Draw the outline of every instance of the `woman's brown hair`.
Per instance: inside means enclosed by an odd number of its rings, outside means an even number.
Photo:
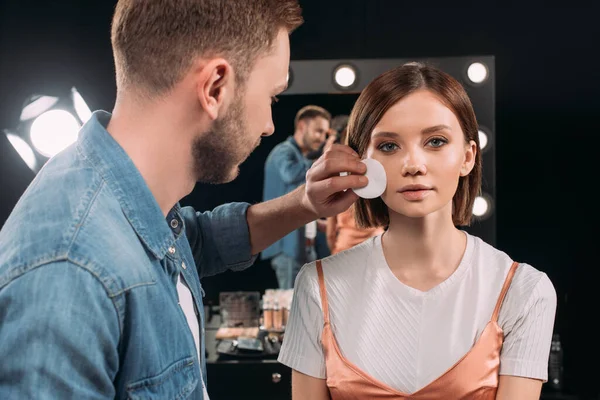
[[[468,175],[460,177],[456,193],[453,198],[452,220],[456,226],[465,226],[470,224],[474,200],[480,192],[482,171],[482,166],[478,135],[478,125],[472,104],[464,88],[455,78],[433,66],[420,63],[408,63],[383,73],[365,87],[353,107],[348,124],[348,145],[356,151],[362,159],[369,145],[372,131],[384,115],[393,105],[414,92],[425,89],[437,95],[441,100],[456,116],[463,131],[466,144],[473,140],[477,145],[474,167]],[[363,227],[389,226],[388,208],[380,197],[375,199],[359,199],[355,205],[355,214],[358,226]]]

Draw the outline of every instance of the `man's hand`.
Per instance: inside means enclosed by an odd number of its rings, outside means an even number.
[[[319,218],[330,217],[346,210],[359,198],[351,189],[364,187],[369,182],[365,176],[366,166],[361,161],[357,153],[348,146],[337,144],[333,144],[320,158],[316,160],[306,175],[306,183],[302,204],[308,211],[312,212]],[[350,173],[344,177],[339,175],[343,172]]]
[[[306,174],[306,183],[290,193],[272,200],[250,206],[247,212],[247,219],[250,236],[252,254],[256,255],[267,247],[293,230],[319,218],[333,216],[349,208],[359,197],[350,189],[364,187],[368,182],[365,176],[366,167],[360,160],[358,156],[349,146],[335,144],[317,160]],[[340,172],[349,172],[348,176],[340,176]]]
[[[337,134],[334,130],[334,132],[330,134],[329,135],[326,140],[325,143],[323,150],[323,152],[326,152],[331,149],[331,148],[335,143],[336,138],[337,140]]]

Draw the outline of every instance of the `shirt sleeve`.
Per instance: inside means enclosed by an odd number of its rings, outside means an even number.
[[[310,168],[312,164],[312,160],[309,160],[303,157],[300,161],[295,153],[291,150],[283,148],[279,151],[277,151],[272,154],[272,160],[273,166],[278,172],[283,182],[290,185],[299,185],[305,182],[307,172]]]
[[[324,322],[318,286],[316,264],[312,262],[304,266],[297,276],[294,287],[294,291],[288,323],[285,330],[285,334],[278,358],[279,362],[299,372],[317,378],[326,379],[326,371],[324,355],[321,343],[321,338]]]
[[[523,310],[514,317],[508,320],[507,328],[501,353],[500,375],[510,375],[542,380],[546,383],[548,376],[548,361],[553,332],[557,300],[555,288],[546,274],[541,273],[538,280],[531,285],[530,290],[525,290],[529,285],[524,284],[521,288],[521,293],[527,293],[527,297],[515,296],[509,300],[510,289],[505,299],[516,305],[518,301],[517,297],[527,300],[520,305],[513,308]]]
[[[38,267],[13,280],[0,289],[0,361],[0,399],[114,399],[116,395],[113,383],[119,367],[118,347],[120,336],[120,325],[115,306],[103,286],[95,276],[83,268],[68,262],[58,262]]]
[[[248,268],[255,262],[257,255],[252,256],[249,229],[246,216],[249,203],[230,203],[218,207],[211,211],[197,212],[192,207],[185,207],[181,208],[181,214],[185,221],[186,232],[197,267],[200,278],[215,275],[230,270],[238,271]]]

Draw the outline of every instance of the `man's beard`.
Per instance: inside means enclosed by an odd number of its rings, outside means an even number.
[[[254,143],[247,143],[249,136],[245,129],[243,118],[242,96],[238,95],[222,118],[215,120],[210,130],[196,138],[192,147],[195,177],[198,182],[214,184],[227,183],[236,178],[239,172],[238,166],[244,161],[255,148]]]
[[[315,151],[320,149],[322,142],[320,142],[315,140],[311,140],[311,137],[309,133],[308,128],[305,128],[302,139],[303,148],[307,151],[312,152],[310,151]]]

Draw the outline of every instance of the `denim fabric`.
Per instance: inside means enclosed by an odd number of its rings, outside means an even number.
[[[263,200],[266,201],[279,197],[291,192],[306,182],[306,174],[313,162],[305,158],[293,137],[290,136],[283,142],[274,147],[267,158],[265,165],[265,169],[263,193]],[[303,263],[305,258],[305,251],[304,247],[306,242],[304,228],[300,228],[290,233],[270,246],[261,253],[261,259],[269,259],[281,253],[286,255],[291,258]]]
[[[226,204],[210,212],[198,213],[189,207],[175,206],[165,218],[144,180],[129,157],[105,129],[112,115],[98,110],[81,130],[77,143],[49,160],[24,193],[0,232],[0,399],[202,399],[201,374],[206,379],[201,277],[217,274],[228,269],[241,270],[253,264],[246,214],[248,203]],[[193,338],[178,302],[176,284],[179,273],[183,275],[193,295],[201,331],[201,360],[197,355]]]

